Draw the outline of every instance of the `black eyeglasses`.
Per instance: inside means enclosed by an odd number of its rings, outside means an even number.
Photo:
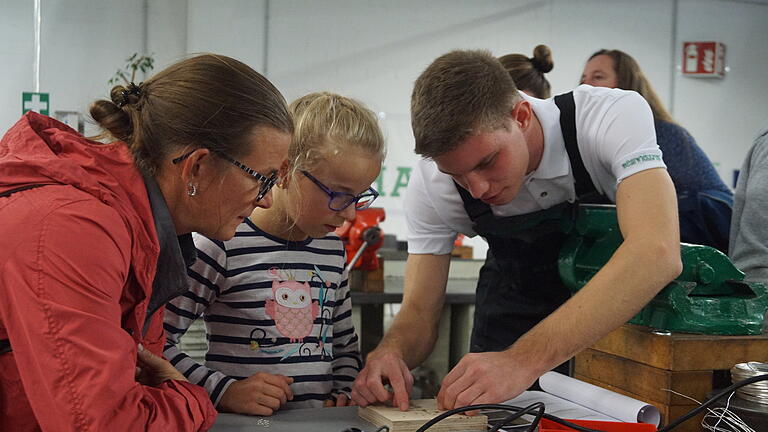
[[[256,201],[261,201],[276,183],[278,179],[278,175],[277,171],[273,172],[269,177],[263,175],[248,167],[244,164],[231,157],[224,153],[217,151],[213,151],[211,152],[239,168],[255,179],[260,183],[259,192],[256,198]],[[177,164],[189,157],[197,148],[180,156],[172,160],[172,164]]]
[[[354,202],[356,211],[368,208],[379,195],[379,194],[374,188],[370,187],[367,191],[357,195],[353,195],[348,193],[333,191],[326,186],[312,175],[306,171],[302,170],[301,173],[311,180],[329,196],[328,207],[334,211],[342,211]]]

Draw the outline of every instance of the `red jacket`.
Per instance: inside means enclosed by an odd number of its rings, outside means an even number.
[[[138,342],[159,356],[163,349],[162,309],[153,315],[148,332],[141,334],[160,250],[145,185],[124,143],[104,145],[88,141],[64,124],[30,111],[15,124],[0,141],[0,193],[35,183],[46,185],[0,198],[0,339],[10,339],[11,353],[0,354],[0,431],[44,430],[49,431],[206,431],[213,423],[216,413],[204,389],[186,382],[168,381],[158,387],[143,386],[134,380]]]

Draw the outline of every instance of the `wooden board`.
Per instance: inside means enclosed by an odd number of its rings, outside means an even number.
[[[630,359],[645,364],[670,371],[715,370],[729,370],[734,364],[750,361],[768,361],[768,335],[744,336],[723,336],[675,333],[668,335],[654,334],[650,328],[626,324],[606,336],[590,347],[595,350]]]
[[[410,410],[404,412],[395,407],[385,406],[370,406],[358,409],[358,414],[361,418],[374,424],[378,427],[383,426],[388,426],[391,432],[414,432],[425,423],[443,412],[436,409],[436,399],[410,400]],[[487,417],[483,415],[469,416],[457,414],[449,417],[428,428],[430,432],[471,431],[485,431],[487,426]]]
[[[670,371],[653,367],[630,360],[590,349],[587,349],[576,355],[574,363],[574,374],[581,377],[586,377],[604,384],[608,384],[641,396],[646,400],[656,405],[689,405],[694,403],[690,400],[666,390],[671,390],[688,396],[700,401],[705,400],[713,388],[713,371]]]

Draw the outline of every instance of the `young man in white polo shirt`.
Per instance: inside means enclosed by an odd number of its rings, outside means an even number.
[[[445,378],[438,396],[438,407],[445,409],[477,403],[498,403],[518,395],[542,375],[628,320],[681,271],[675,191],[656,144],[652,113],[644,99],[634,92],[581,86],[567,94],[543,101],[520,93],[503,67],[488,51],[454,51],[436,59],[417,79],[412,97],[412,121],[417,153],[425,157],[417,166],[409,185],[405,206],[410,233],[403,305],[390,330],[371,354],[353,386],[353,398],[360,406],[387,400],[406,410],[413,377],[408,371],[426,359],[434,345],[445,292],[452,246],[457,233],[482,236],[489,242],[489,255],[479,277],[471,350]],[[597,199],[615,202],[624,241],[610,260],[580,292],[572,297],[557,276],[557,257],[565,236],[558,228],[558,217],[573,204]],[[388,381],[394,393],[383,387]]]

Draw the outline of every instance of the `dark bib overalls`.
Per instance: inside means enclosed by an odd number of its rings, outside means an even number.
[[[570,292],[560,280],[557,264],[559,253],[566,237],[559,224],[563,215],[572,214],[578,202],[608,202],[597,191],[583,164],[576,139],[575,118],[575,107],[572,92],[554,97],[555,102],[561,111],[560,124],[575,180],[577,201],[573,203],[566,202],[552,208],[529,214],[506,217],[494,217],[489,205],[472,197],[462,186],[456,185],[476,233],[485,238],[489,246],[486,261],[480,272],[476,293],[476,307],[470,348],[472,352],[499,351],[507,348],[544,318],[555,310],[570,297]]]

